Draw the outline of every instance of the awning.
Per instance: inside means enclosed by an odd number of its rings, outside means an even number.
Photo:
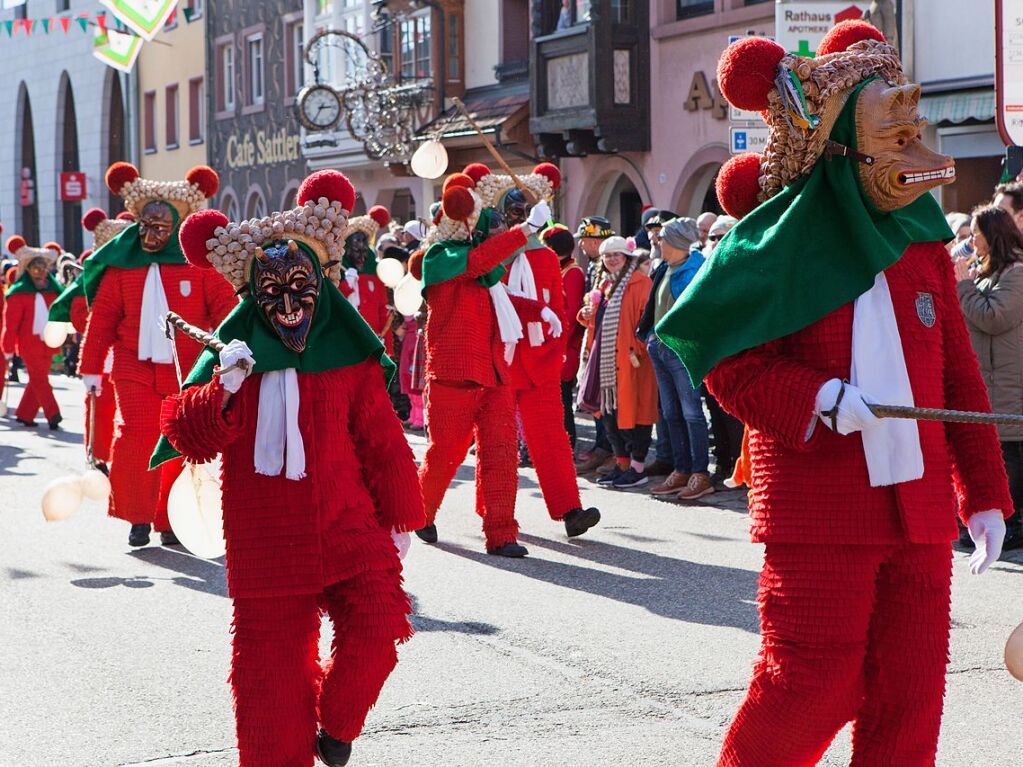
[[[971,119],[984,122],[994,120],[996,107],[994,89],[984,89],[982,90],[943,94],[925,95],[920,100],[920,114],[927,119],[930,124],[935,125],[943,123],[959,124]]]
[[[467,110],[482,130],[486,133],[499,133],[528,118],[529,96],[528,92],[499,95],[495,94],[482,95],[474,97],[467,96],[464,101]],[[468,137],[475,138],[476,134],[470,122],[453,106],[419,129],[416,134],[424,138],[440,133],[439,138],[444,141]]]

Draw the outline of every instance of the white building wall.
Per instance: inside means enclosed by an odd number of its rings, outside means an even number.
[[[915,42],[914,49],[914,80],[926,84],[937,81],[962,80],[992,76],[994,71],[995,43],[994,1],[990,0],[913,0]]]
[[[496,84],[497,80],[494,69],[500,62],[500,11],[497,0],[472,0],[465,3],[465,38],[466,88],[471,89]]]

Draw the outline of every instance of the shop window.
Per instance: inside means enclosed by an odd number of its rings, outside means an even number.
[[[633,0],[611,0],[611,18],[614,23],[619,24],[632,24],[634,20],[633,11]]]
[[[156,140],[155,113],[156,109],[156,91],[148,91],[144,94],[143,117],[144,149],[147,154],[155,153],[157,151]]]
[[[587,24],[590,20],[590,8],[592,4],[591,0],[546,0],[543,10],[544,28],[552,32],[559,32],[568,30],[578,25]]]
[[[189,143],[195,145],[203,142],[205,121],[204,114],[205,109],[204,88],[204,77],[197,77],[189,80]]]
[[[714,2],[706,0],[676,0],[677,8],[677,17],[679,20],[691,18],[697,16],[713,13],[714,9]]]
[[[393,33],[392,27],[389,24],[380,31],[378,55],[387,66],[389,72],[394,72]]]
[[[395,70],[399,73],[401,80],[421,78],[429,78],[431,71],[431,28],[429,15],[424,15],[407,19],[398,25],[398,43],[396,55],[397,59],[394,63]]]
[[[246,96],[246,105],[250,107],[258,107],[263,105],[265,97],[264,90],[264,60],[263,37],[262,31],[245,36]]]
[[[177,84],[166,86],[165,93],[165,140],[167,149],[176,149],[179,145],[179,139],[178,135],[179,127],[178,115],[179,107],[179,88]]]
[[[528,60],[529,50],[529,7],[528,0],[503,0],[501,4],[501,65],[507,65],[514,62],[524,62]]]
[[[216,75],[215,79],[216,97],[216,111],[223,116],[231,116],[235,110],[236,104],[235,84],[236,80],[235,53],[235,46],[233,41],[230,37],[225,41],[219,42],[216,47]]]

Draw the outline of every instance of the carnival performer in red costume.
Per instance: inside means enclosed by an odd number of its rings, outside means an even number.
[[[419,472],[426,513],[426,525],[416,534],[428,544],[438,540],[435,518],[448,488],[475,436],[476,446],[476,511],[482,517],[487,553],[508,557],[523,557],[528,551],[517,543],[518,525],[514,517],[518,460],[514,392],[508,384],[514,344],[523,337],[522,320],[541,322],[541,303],[511,296],[500,280],[505,271],[502,264],[527,244],[527,235],[543,226],[551,215],[545,202],[535,205],[528,222],[508,229],[499,211],[484,209],[472,178],[459,172],[445,181],[440,222],[429,230],[427,250],[410,258],[410,279],[422,279],[427,306],[426,337],[427,358],[425,403],[431,441]]]
[[[222,454],[224,525],[228,589],[234,601],[234,647],[231,672],[241,767],[312,767],[314,750],[325,764],[335,767],[348,763],[352,745],[397,660],[396,645],[411,638],[410,603],[403,590],[398,545],[407,549],[408,532],[423,525],[423,509],[413,456],[387,396],[382,344],[337,289],[344,225],[355,196],[350,182],[336,171],[318,171],[305,180],[296,197],[299,207],[252,222],[231,225],[219,211],[201,211],[188,218],[180,231],[183,250],[194,265],[214,268],[246,297],[216,332],[226,347],[219,355],[203,352],[181,392],[164,401],[162,428],[169,444],[158,447],[155,463],[172,454],[169,445],[197,463]],[[322,671],[317,661],[321,608],[334,623],[333,650]],[[247,368],[216,373],[215,364],[225,371],[241,361]],[[313,222],[318,234],[308,235],[306,222]]]
[[[214,194],[220,181],[213,169],[203,166],[191,169],[183,181],[155,181],[139,178],[137,169],[127,163],[114,163],[106,173],[107,187],[124,198],[126,209],[138,219],[93,253],[85,263],[81,279],[90,312],[81,348],[79,369],[87,389],[101,395],[108,352],[115,350],[110,375],[119,414],[111,455],[111,515],[131,523],[129,545],[146,546],[154,523],[164,544],[177,543],[165,517],[166,493],[180,470],[180,464],[168,464],[159,472],[147,472],[147,460],[159,435],[159,410],[162,399],[180,389],[174,361],[175,346],[166,338],[163,319],[170,310],[202,329],[215,328],[237,304],[230,286],[209,271],[198,271],[188,265],[178,246],[177,231],[181,219],[205,206],[207,198]],[[194,342],[179,339],[175,349],[182,370],[188,369],[199,353]]]
[[[956,507],[977,544],[970,571],[981,573],[997,558],[1012,507],[994,426],[876,418],[867,403],[989,412],[989,403],[961,314],[945,242],[953,236],[928,189],[955,179],[953,161],[928,150],[920,141],[919,86],[907,84],[896,50],[863,21],[836,25],[811,60],[793,56],[766,38],[748,38],[729,47],[718,68],[721,90],[734,106],[763,112],[772,133],[764,156],[748,155],[731,160],[719,176],[718,196],[730,214],[745,218],[722,240],[711,259],[656,330],[679,355],[697,385],[703,377],[724,408],[748,424],[753,539],[766,544],[759,598],[763,644],[748,693],[726,736],[718,765],[780,767],[816,764],[842,726],[852,720],[854,767],[934,765],[940,725],[948,650],[952,539],[956,537]]]
[[[378,205],[371,208],[367,215],[351,218],[345,231],[344,279],[340,287],[342,294],[356,307],[371,329],[381,338],[386,338],[389,327],[390,314],[387,289],[376,273],[377,260],[375,256],[375,246],[379,230],[390,222],[390,214],[385,207]]]
[[[11,360],[16,352],[22,358],[29,378],[15,415],[17,421],[27,427],[36,427],[35,418],[41,408],[51,430],[57,430],[62,419],[49,379],[49,372],[57,349],[47,346],[43,338],[49,307],[62,291],[50,271],[62,250],[56,243],[48,243],[42,248],[29,247],[21,236],[15,235],[7,240],[7,248],[16,258],[18,263],[15,281],[6,289],[3,326],[0,344],[6,362]]]
[[[581,535],[599,522],[600,512],[595,508],[582,508],[568,432],[550,428],[564,419],[560,381],[565,358],[567,336],[562,333],[567,325],[561,268],[557,255],[543,244],[535,231],[530,231],[527,243],[505,262],[507,268],[503,280],[511,295],[541,303],[541,322],[526,322],[523,337],[515,346],[507,377],[513,390],[525,440],[549,514],[553,520],[563,521],[569,538]],[[463,171],[475,180],[484,207],[501,211],[508,226],[519,226],[527,220],[528,204],[525,193],[517,187],[512,176],[493,174],[486,165],[475,163]],[[560,185],[560,171],[551,163],[542,163],[531,174],[519,176],[519,180],[536,200],[550,198]]]

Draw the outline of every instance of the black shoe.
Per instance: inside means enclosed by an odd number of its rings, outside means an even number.
[[[625,470],[616,465],[612,470],[602,477],[597,480],[596,484],[603,486],[610,486],[620,477],[625,474]]]
[[[415,533],[420,539],[426,543],[436,543],[438,540],[438,535],[436,525],[427,525],[415,531]]]
[[[33,428],[37,426],[36,422],[19,418],[16,418],[16,421],[20,424],[26,427]]]
[[[59,413],[48,419],[48,425],[50,430],[53,431],[59,430],[59,424],[63,421],[62,417]]]
[[[148,545],[150,541],[150,536],[151,526],[148,524],[132,524],[128,540],[129,545],[133,547],[140,547]]]
[[[567,536],[571,538],[581,535],[600,521],[601,516],[599,510],[595,508],[588,508],[586,509],[574,509],[565,514],[563,518]]]
[[[180,541],[174,533],[173,531],[164,531],[160,533],[161,545],[165,546],[180,545]]]
[[[643,486],[649,482],[646,472],[637,472],[634,468],[630,468],[618,476],[610,485],[616,489],[625,489]]]
[[[317,738],[316,753],[320,760],[329,767],[343,767],[348,764],[352,750],[352,744],[341,741],[334,738],[321,728]]]
[[[527,556],[528,550],[519,544],[515,543],[509,543],[493,549],[487,548],[487,554],[510,558],[521,558]]]

